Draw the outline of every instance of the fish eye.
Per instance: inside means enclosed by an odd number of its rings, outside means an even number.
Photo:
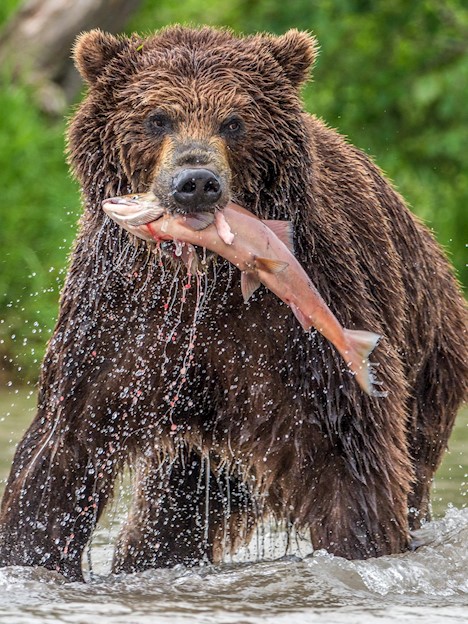
[[[242,119],[236,115],[228,118],[221,124],[220,129],[220,134],[224,136],[234,138],[239,136],[243,133],[244,129],[244,125]]]
[[[155,111],[148,116],[145,121],[145,126],[148,133],[154,136],[160,136],[172,130],[172,122],[168,114],[162,111]]]

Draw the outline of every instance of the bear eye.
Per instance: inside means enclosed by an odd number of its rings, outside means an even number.
[[[167,114],[161,111],[157,111],[152,113],[146,118],[145,123],[146,128],[149,133],[155,136],[159,136],[168,132],[172,129],[172,124],[171,120]]]
[[[236,137],[243,133],[244,128],[244,124],[240,118],[236,116],[232,116],[225,120],[221,125],[220,130],[220,134],[230,137]]]

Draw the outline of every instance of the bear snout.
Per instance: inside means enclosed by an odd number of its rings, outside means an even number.
[[[160,158],[153,184],[152,190],[162,205],[170,212],[179,213],[212,212],[217,208],[222,210],[231,198],[230,182],[231,174],[224,147],[221,141],[211,139],[202,141],[191,139],[179,140],[175,137],[166,141],[165,148]]]
[[[171,191],[173,199],[177,206],[178,211],[190,213],[210,210],[214,208],[219,201],[223,193],[223,182],[220,176],[215,172],[206,168],[186,168],[178,172],[172,180],[172,186]]]

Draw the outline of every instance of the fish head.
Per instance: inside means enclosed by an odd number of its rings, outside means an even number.
[[[102,206],[105,213],[120,226],[135,236],[144,240],[149,241],[153,240],[151,234],[145,226],[150,223],[159,219],[164,215],[164,210],[158,203],[152,193],[145,193],[143,194],[133,194],[108,198],[103,201]]]
[[[177,220],[192,230],[200,231],[206,228],[214,222],[216,216],[209,212],[200,212],[184,215],[171,215],[160,205],[152,192],[137,194],[131,194],[107,198],[102,203],[102,207],[105,213],[121,227],[137,238],[149,243],[152,248],[157,242],[157,248],[161,254],[172,260],[176,265],[180,262],[184,263],[189,273],[193,274],[203,268],[199,261],[197,250],[193,245],[180,241],[174,240],[170,234],[165,233],[168,220]],[[206,266],[215,256],[212,252],[205,250],[202,264]]]

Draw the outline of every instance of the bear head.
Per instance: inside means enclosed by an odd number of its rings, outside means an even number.
[[[115,37],[97,30],[82,34],[77,40],[74,51],[75,62],[88,87],[88,94],[69,125],[69,150],[71,166],[82,185],[88,208],[94,211],[105,196],[153,191],[164,208],[171,212],[191,212],[221,209],[232,199],[260,213],[278,218],[285,203],[277,198],[306,183],[301,177],[309,149],[299,91],[307,76],[316,52],[316,42],[309,34],[292,30],[281,36],[261,35],[238,37],[227,31],[208,28],[192,29],[175,26],[148,37]]]

